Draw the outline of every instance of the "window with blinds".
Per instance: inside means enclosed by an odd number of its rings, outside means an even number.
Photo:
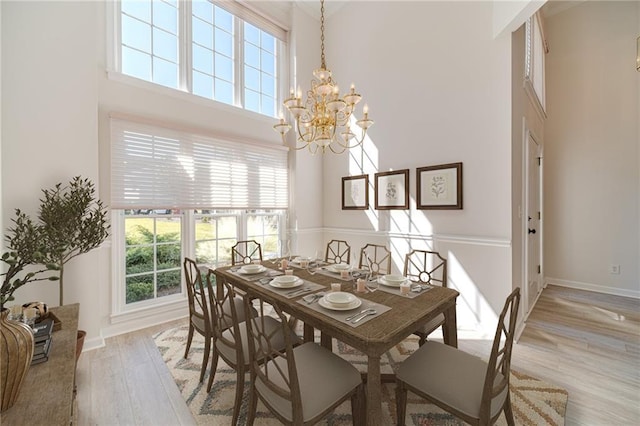
[[[288,205],[288,176],[287,151],[277,147],[267,147],[224,140],[188,132],[112,118],[111,123],[111,208],[119,209],[286,209]]]

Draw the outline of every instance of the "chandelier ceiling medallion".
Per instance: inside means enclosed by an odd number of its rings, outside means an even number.
[[[326,68],[324,48],[324,0],[321,0],[321,66],[313,72],[315,78],[311,80],[311,89],[307,91],[304,104],[301,91],[299,87],[296,94],[291,88],[290,96],[282,103],[293,118],[297,141],[295,149],[299,150],[306,147],[313,155],[320,151],[324,154],[328,150],[337,154],[342,153],[363,143],[368,128],[372,126],[374,122],[368,116],[368,105],[363,106],[363,118],[355,122],[361,129],[359,137],[351,131],[351,119],[356,106],[363,97],[355,91],[355,85],[351,85],[350,91],[341,97],[339,88],[336,81],[332,79],[332,72]],[[280,133],[284,144],[286,145],[285,136],[292,126],[286,122],[281,112],[279,122],[273,126],[274,130]]]

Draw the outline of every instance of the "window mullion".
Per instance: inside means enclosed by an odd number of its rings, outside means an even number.
[[[181,90],[192,93],[192,76],[190,71],[193,63],[192,40],[192,12],[191,1],[181,0],[179,4],[179,54],[179,83]]]
[[[237,17],[234,18],[235,32],[235,52],[234,63],[236,64],[234,76],[235,80],[234,84],[235,98],[236,99],[235,104],[243,109],[245,104],[244,93],[244,37],[244,28],[243,21]]]

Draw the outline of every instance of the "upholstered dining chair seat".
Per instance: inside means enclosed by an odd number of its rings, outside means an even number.
[[[302,404],[303,418],[305,422],[318,416],[335,403],[361,384],[361,375],[350,363],[332,353],[319,345],[312,342],[308,342],[293,348]],[[264,398],[268,400],[272,407],[288,420],[292,420],[292,410],[291,403],[268,390],[266,386],[258,380],[255,385]],[[281,386],[286,387],[284,380],[275,370],[278,368],[286,374],[287,368],[287,360],[282,358],[277,358],[266,364],[267,372],[273,371],[273,380]]]
[[[264,317],[264,321],[257,322],[264,331],[266,335],[271,335],[271,344],[276,348],[284,348],[286,344],[283,334],[280,331],[281,325],[279,321],[271,317]],[[249,366],[249,352],[248,335],[246,325],[244,319],[239,324],[239,329],[243,358],[245,365]],[[216,348],[224,359],[236,359],[236,348],[228,346],[223,340],[216,340]],[[222,333],[224,338],[231,342],[236,340],[230,329]],[[290,333],[292,340],[299,340],[298,336],[291,329]],[[240,310],[236,312],[240,315]],[[244,310],[242,315],[244,318]]]
[[[243,303],[243,299],[240,297],[234,297],[233,302],[236,308],[237,315],[240,322],[245,321],[245,317]],[[204,319],[199,317],[193,317],[192,322],[200,329],[204,329]],[[231,315],[231,310],[228,299],[225,303],[224,308],[225,313]],[[253,313],[254,315],[258,315],[254,308]],[[214,317],[212,318],[211,320],[213,328]]]
[[[446,401],[449,406],[471,417],[479,417],[483,388],[487,372],[487,363],[481,359],[475,356],[435,341],[428,341],[400,365],[396,376],[409,385],[420,389],[425,393],[441,401]],[[502,394],[492,400],[491,417],[495,416],[502,408],[508,392],[508,387],[503,390]],[[503,375],[499,372],[496,380],[502,380]]]

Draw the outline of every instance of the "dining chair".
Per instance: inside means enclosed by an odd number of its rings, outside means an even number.
[[[203,381],[209,358],[214,333],[211,308],[210,297],[213,292],[213,287],[209,279],[204,284],[201,271],[196,262],[192,259],[185,257],[183,264],[185,275],[188,299],[189,313],[189,328],[184,357],[186,359],[188,356],[194,333],[197,332],[204,337],[205,344],[200,377],[200,382]],[[244,321],[244,313],[243,302],[241,298],[229,299],[225,308],[228,312],[232,309],[231,305],[241,311],[241,317]]]
[[[447,287],[447,260],[441,256],[438,252],[425,250],[421,250],[413,249],[405,257],[403,275],[413,281],[433,285],[438,285],[443,287]],[[444,314],[440,314],[413,333],[419,337],[419,347],[424,344],[428,335],[444,324],[445,320]],[[445,343],[449,343],[446,338],[443,332],[443,337],[445,337]]]
[[[494,423],[503,411],[509,425],[515,425],[511,404],[509,381],[513,340],[520,300],[520,289],[516,288],[507,298],[499,318],[491,352],[488,362],[456,348],[434,341],[428,341],[400,364],[396,374],[397,425],[405,425],[407,390],[424,398],[450,413],[473,425],[489,425]]]
[[[214,335],[213,340],[213,356],[211,370],[207,386],[207,392],[210,392],[216,375],[218,359],[222,358],[225,363],[236,371],[236,389],[232,421],[233,425],[237,424],[241,406],[245,379],[245,373],[249,371],[249,346],[247,342],[248,335],[247,330],[246,315],[255,316],[259,313],[253,308],[251,299],[247,298],[249,306],[247,315],[243,304],[239,305],[229,301],[238,299],[235,289],[230,283],[223,281],[216,284],[224,287],[223,296],[219,297],[217,293],[210,293],[210,303],[212,311]],[[259,321],[262,331],[269,336],[272,346],[281,350],[285,347],[285,331],[280,326],[279,322],[274,318],[267,316]],[[286,330],[291,340],[297,339],[296,333],[290,328]],[[210,269],[206,281],[211,282],[214,272]]]
[[[369,270],[374,274],[379,275],[391,274],[391,252],[386,246],[373,244],[368,243],[368,244],[361,248],[358,268]]]
[[[231,257],[232,265],[241,264],[248,264],[255,260],[263,261],[261,244],[254,240],[244,240],[242,241],[238,241],[232,248]]]
[[[330,263],[349,263],[351,250],[350,245],[346,241],[333,239],[327,244],[326,249],[325,258],[325,262]]]
[[[280,324],[286,345],[284,349],[280,349],[273,345],[271,335],[264,323],[267,316],[259,315],[247,321],[251,377],[247,421],[247,425],[253,425],[256,415],[257,403],[259,399],[279,421],[287,425],[310,425],[318,422],[346,400],[351,399],[353,425],[363,425],[365,412],[364,401],[364,388],[360,374],[354,366],[334,353],[314,342],[307,342],[294,347],[293,339],[287,331],[287,319],[276,300],[267,300],[263,296],[257,309],[259,313],[266,308],[270,308]],[[245,310],[250,307],[249,301],[245,299]]]

